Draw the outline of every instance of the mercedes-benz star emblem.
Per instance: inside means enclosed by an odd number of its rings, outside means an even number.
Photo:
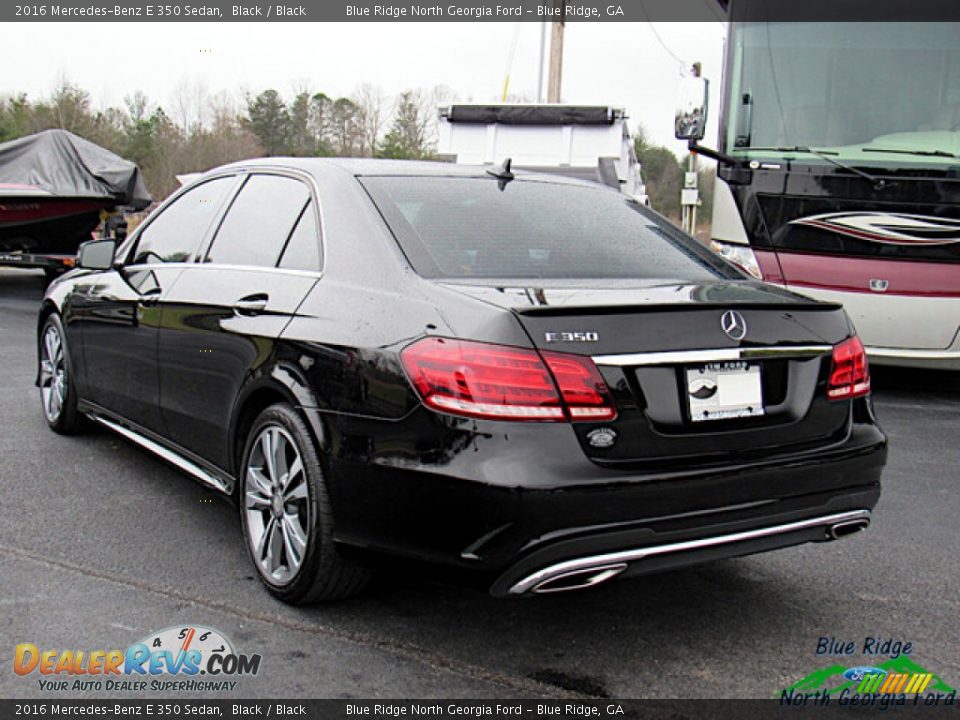
[[[721,326],[724,332],[732,339],[736,341],[742,340],[747,335],[747,325],[742,315],[738,311],[728,310],[721,316]]]

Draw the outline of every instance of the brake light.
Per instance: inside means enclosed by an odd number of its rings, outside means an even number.
[[[543,357],[557,383],[572,420],[612,420],[616,415],[606,384],[593,362],[587,357],[569,354],[552,352],[543,352]]]
[[[835,400],[853,398],[867,395],[870,391],[869,369],[865,351],[860,339],[855,335],[834,347],[830,375],[827,392],[828,398]]]
[[[613,419],[616,415],[604,381],[589,358],[561,353],[544,353],[543,357],[535,350],[443,338],[428,337],[414,343],[401,351],[401,360],[408,375],[425,404],[434,409],[458,415],[505,420],[556,422],[571,420],[593,421]]]

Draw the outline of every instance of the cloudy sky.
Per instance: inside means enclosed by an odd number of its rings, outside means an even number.
[[[184,89],[201,87],[210,94],[226,91],[237,97],[272,87],[286,96],[303,87],[333,96],[347,95],[362,82],[378,85],[390,96],[409,88],[450,87],[459,99],[486,102],[498,100],[510,64],[510,92],[535,98],[540,32],[540,23],[467,22],[455,23],[52,23],[8,25],[3,31],[3,61],[0,65],[0,95],[23,91],[36,98],[46,96],[63,76],[90,91],[96,106],[119,105],[134,89],[167,108]],[[632,127],[641,122],[653,139],[681,153],[684,146],[672,139],[672,115],[682,66],[699,60],[713,85],[708,141],[715,141],[725,27],[715,23],[569,23],[566,30],[562,96],[566,102],[626,106]]]

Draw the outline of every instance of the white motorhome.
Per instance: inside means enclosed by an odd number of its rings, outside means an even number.
[[[588,179],[613,187],[645,204],[649,203],[623,109],[607,106],[590,106],[555,104],[512,104],[454,104],[439,107],[439,154],[442,159],[469,165],[500,164],[507,158],[512,159],[512,167]]]

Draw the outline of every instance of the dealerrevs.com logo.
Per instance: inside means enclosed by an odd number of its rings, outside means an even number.
[[[33,643],[19,643],[14,650],[14,673],[24,677],[36,677],[40,690],[49,692],[82,691],[136,692],[149,691],[232,691],[237,685],[236,677],[255,675],[259,672],[261,659],[260,654],[243,654],[236,652],[230,640],[217,630],[196,625],[171,627],[151,634],[123,650],[100,650],[44,649]]]

